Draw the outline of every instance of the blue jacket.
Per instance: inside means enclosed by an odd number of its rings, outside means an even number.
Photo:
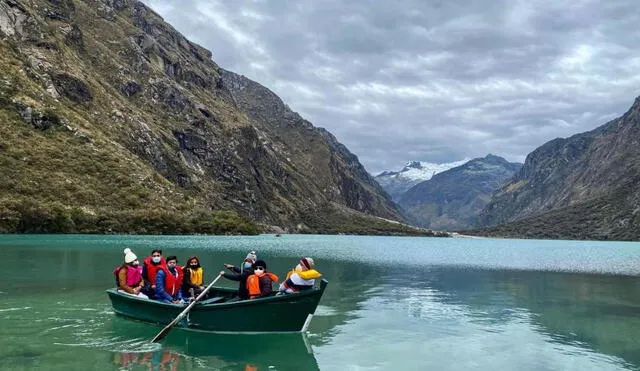
[[[165,291],[165,274],[164,270],[160,269],[156,275],[155,299],[163,302],[170,303],[174,300],[179,300],[183,299],[182,295],[181,290],[177,290],[177,294],[173,297]]]

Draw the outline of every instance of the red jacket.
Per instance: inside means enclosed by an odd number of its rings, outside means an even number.
[[[143,262],[145,270],[146,277],[142,277],[150,283],[150,285],[155,285],[157,271],[163,267],[166,267],[166,262],[164,257],[161,258],[161,262],[157,264],[152,263],[151,256],[145,258]]]
[[[165,273],[164,289],[166,293],[167,293],[173,297],[177,295],[180,290],[183,279],[183,271],[181,266],[176,266],[175,268],[177,272],[177,277],[169,271],[166,265],[162,267],[162,268]]]

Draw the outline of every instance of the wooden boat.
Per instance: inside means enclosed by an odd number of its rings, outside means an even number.
[[[305,332],[328,283],[325,279],[322,279],[319,287],[293,294],[277,295],[250,300],[237,300],[237,290],[228,288],[212,287],[208,294],[208,298],[196,304],[178,326],[190,329],[224,333],[298,332]],[[114,289],[108,289],[107,293],[117,314],[143,321],[161,324],[167,324],[177,317],[184,308],[184,305],[164,303],[158,301],[145,299],[118,292]]]

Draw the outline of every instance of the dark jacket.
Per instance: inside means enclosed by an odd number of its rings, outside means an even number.
[[[225,272],[222,276],[228,279],[239,282],[238,296],[241,300],[245,300],[249,298],[249,293],[247,287],[247,278],[254,273],[252,268],[245,268],[241,270],[240,268],[233,266],[235,267],[230,268],[231,272]]]

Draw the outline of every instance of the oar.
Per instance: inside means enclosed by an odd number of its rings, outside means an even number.
[[[170,331],[174,325],[181,321],[195,304],[203,297],[222,275],[219,274],[214,281],[209,284],[181,313],[170,323],[157,334],[152,340],[152,342],[156,342],[162,340]]]

